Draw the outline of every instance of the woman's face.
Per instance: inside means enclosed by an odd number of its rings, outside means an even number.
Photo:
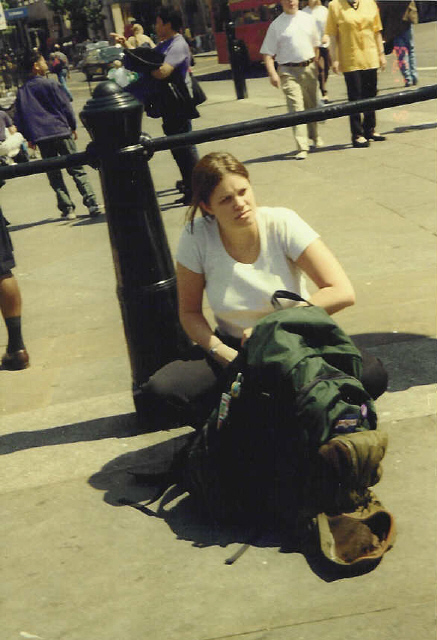
[[[219,225],[224,229],[233,229],[245,227],[255,223],[256,205],[254,194],[251,186],[249,180],[239,174],[231,173],[227,173],[213,191],[211,195],[208,203],[202,203],[202,208],[211,215],[215,216]]]

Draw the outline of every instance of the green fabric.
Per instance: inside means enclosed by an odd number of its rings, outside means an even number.
[[[240,522],[246,520],[291,519],[306,505],[307,493],[304,489],[311,485],[319,447],[337,433],[338,421],[347,417],[357,424],[351,430],[365,430],[377,428],[373,402],[358,379],[362,373],[361,356],[354,344],[325,311],[317,307],[297,307],[274,312],[259,322],[237,358],[230,366],[226,392],[231,392],[232,383],[242,374],[240,396],[230,399],[228,416],[218,422],[218,407],[214,410],[206,424],[193,440],[188,455],[185,473],[185,487],[205,507],[213,521]]]
[[[367,417],[362,420],[357,430],[376,428],[376,415],[372,401],[359,380],[362,374],[361,355],[352,341],[327,313],[321,307],[309,306],[285,309],[269,314],[255,326],[253,333],[243,349],[247,370],[250,374],[250,381],[246,380],[246,384],[262,386],[265,392],[273,394],[286,410],[293,411],[296,417],[292,427],[302,431],[302,440],[311,446],[319,446],[328,440],[335,424],[344,415],[361,415],[361,404],[366,403]]]

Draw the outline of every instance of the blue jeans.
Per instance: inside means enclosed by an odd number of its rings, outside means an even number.
[[[400,35],[394,38],[394,48],[398,61],[399,68],[405,80],[405,85],[417,84],[418,80],[413,33],[412,24]]]
[[[71,136],[66,138],[56,138],[37,142],[42,158],[49,158],[58,156],[65,156],[78,152],[73,138]],[[85,170],[82,166],[67,167],[67,172],[73,179],[79,192],[82,197],[83,204],[88,208],[97,206],[96,197]],[[76,208],[71,198],[60,169],[55,169],[47,173],[49,182],[56,195],[58,208],[62,213],[66,213],[71,207]]]
[[[67,94],[71,102],[72,100],[73,102],[73,97],[67,85],[66,79],[68,74],[67,69],[62,69],[58,74],[58,79],[60,84],[63,89]]]

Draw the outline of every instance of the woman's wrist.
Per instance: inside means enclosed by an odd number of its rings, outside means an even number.
[[[219,341],[215,343],[208,349],[208,355],[212,357],[214,357],[215,354],[221,346],[221,345],[225,344],[220,341]]]
[[[224,343],[220,341],[217,341],[209,348],[207,352],[209,356],[213,359],[219,364],[225,366],[234,360],[238,353],[236,350],[228,346]]]

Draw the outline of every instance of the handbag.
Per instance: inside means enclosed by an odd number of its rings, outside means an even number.
[[[157,81],[156,85],[156,91],[150,94],[145,104],[145,109],[148,116],[155,118],[160,117],[176,119],[193,119],[199,117],[199,113],[196,108],[194,101],[190,94],[187,86],[180,74],[173,72],[166,81]]]
[[[195,76],[190,72],[190,75],[192,87],[193,101],[195,106],[202,104],[208,99],[202,88],[199,82]]]
[[[164,54],[149,47],[138,47],[135,49],[126,49],[124,53],[123,64],[128,70],[135,71],[139,73],[147,73],[160,67],[164,61]]]

